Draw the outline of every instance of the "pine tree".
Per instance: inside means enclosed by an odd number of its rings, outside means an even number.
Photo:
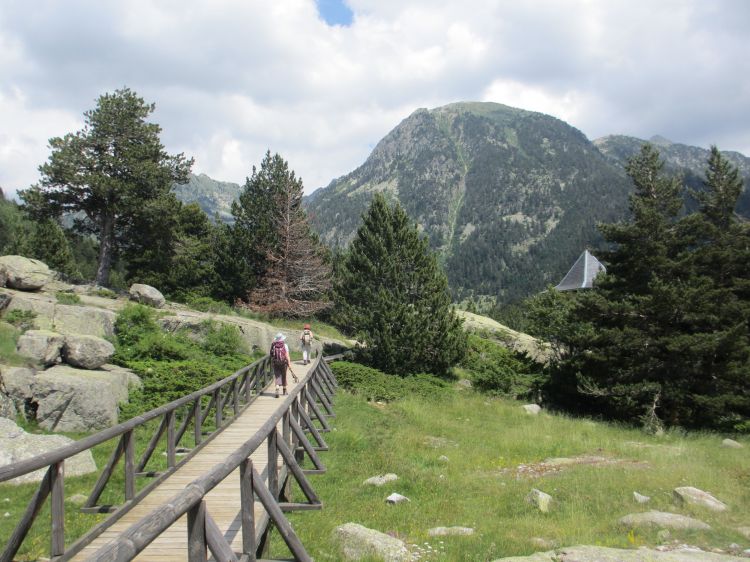
[[[444,374],[463,357],[466,347],[466,335],[451,303],[445,274],[439,267],[435,256],[429,251],[427,239],[421,236],[400,205],[389,206],[382,194],[376,194],[353,241],[338,270],[334,290],[337,307],[336,319],[351,329],[360,343],[359,354],[364,361],[386,372],[397,374],[425,372]]]
[[[83,213],[85,220],[76,220],[74,228],[85,234],[94,234],[100,242],[96,284],[107,285],[116,254],[132,232],[131,227],[146,203],[169,192],[173,183],[185,183],[192,163],[181,154],[171,156],[166,153],[159,139],[160,127],[145,120],[155,109],[154,104],[148,104],[126,87],[113,93],[100,96],[95,109],[85,112],[85,127],[80,131],[50,140],[51,153],[47,162],[39,167],[42,177],[39,184],[19,193],[28,211],[38,218],[57,217],[64,213]]]

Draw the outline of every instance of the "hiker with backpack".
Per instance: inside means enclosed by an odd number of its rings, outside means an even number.
[[[276,334],[269,353],[272,367],[274,372],[275,382],[275,397],[279,398],[279,387],[283,386],[283,394],[287,395],[287,379],[286,374],[287,368],[291,373],[295,383],[298,379],[291,369],[289,349],[285,341],[286,337],[281,333]]]
[[[300,337],[301,344],[303,356],[303,363],[306,365],[310,363],[311,355],[311,348],[313,339],[313,335],[310,328],[310,324],[305,324],[303,331]]]

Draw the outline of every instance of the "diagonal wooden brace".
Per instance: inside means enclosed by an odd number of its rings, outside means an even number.
[[[326,417],[323,415],[318,407],[314,397],[308,388],[305,389],[307,398],[307,402],[309,405],[312,412],[321,424],[323,429],[319,430],[323,432],[328,432],[331,430],[330,426],[327,421]]]
[[[326,469],[325,465],[321,461],[314,448],[310,442],[299,424],[296,420],[292,419],[290,425],[300,444],[312,462],[315,467],[316,471],[315,473],[324,473]],[[303,471],[306,473],[313,473],[309,471]]]
[[[296,461],[292,452],[282,440],[279,440],[277,444],[280,453],[306,497],[310,506],[322,506],[321,502],[304,473],[302,469]],[[285,505],[281,504],[283,509]]]
[[[327,444],[307,413],[304,408],[299,408],[300,417],[305,424],[307,430],[312,434],[318,445],[315,449],[320,451],[321,450],[327,451],[329,449]]]

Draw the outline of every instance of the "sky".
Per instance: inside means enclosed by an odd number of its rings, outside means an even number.
[[[126,86],[157,107],[150,119],[162,126],[161,141],[170,153],[182,152],[196,160],[192,172],[242,184],[268,150],[280,153],[303,180],[307,194],[360,166],[380,139],[418,108],[432,108],[458,101],[490,101],[553,115],[576,127],[592,140],[611,133],[647,138],[658,134],[675,142],[750,153],[750,0],[411,0],[0,0],[0,186],[10,195],[39,181],[38,167],[49,158],[48,140],[83,128],[85,111],[95,108],[98,96]]]

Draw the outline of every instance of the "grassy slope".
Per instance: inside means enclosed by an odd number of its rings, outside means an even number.
[[[733,542],[750,547],[735,527],[750,524],[750,445],[738,450],[722,448],[717,435],[690,435],[670,434],[656,439],[633,429],[545,414],[536,417],[525,414],[518,403],[491,400],[470,392],[455,394],[439,403],[414,399],[384,405],[370,404],[354,396],[342,394],[337,398],[336,430],[326,435],[332,451],[322,454],[329,471],[325,475],[310,477],[324,505],[323,511],[292,514],[293,525],[315,560],[339,560],[340,554],[329,538],[335,526],[351,521],[398,536],[425,550],[429,545],[435,553],[423,555],[421,560],[485,560],[543,550],[531,542],[533,536],[555,541],[558,545],[593,544],[620,547],[660,544],[656,533],[619,528],[616,520],[625,514],[653,509],[696,516],[713,526],[712,532],[671,532],[671,539],[706,547],[725,547]],[[535,478],[517,477],[516,468],[557,456],[596,455],[641,462],[606,466],[575,466],[559,473]],[[686,484],[710,491],[730,506],[728,512],[716,514],[702,509],[676,506],[672,499],[672,489]],[[553,511],[542,515],[523,500],[533,487],[549,493],[556,499]],[[428,537],[427,530],[433,526],[473,526],[477,532],[473,537]],[[398,473],[399,479],[380,488],[361,485],[366,478],[389,472]],[[446,437],[458,445],[432,449],[426,441],[428,436]],[[412,502],[393,506],[383,502],[392,491],[408,496]],[[649,504],[639,505],[633,501],[633,491],[653,497]],[[282,555],[287,549],[276,535],[271,554]],[[443,453],[451,459],[446,464],[437,460]]]

